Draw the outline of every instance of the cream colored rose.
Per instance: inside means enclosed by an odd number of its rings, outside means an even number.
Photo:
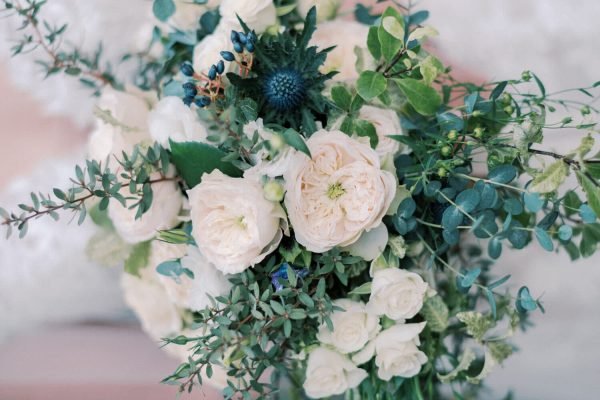
[[[352,21],[335,20],[319,24],[311,40],[310,44],[316,46],[321,50],[334,46],[336,47],[328,53],[327,58],[324,64],[321,68],[321,72],[326,73],[333,71],[337,71],[340,73],[333,77],[333,81],[344,82],[357,80],[359,76],[356,67],[357,57],[355,53],[355,47],[366,48],[366,40],[368,33],[368,26]]]
[[[259,34],[264,32],[271,26],[275,25],[277,21],[276,9],[273,0],[223,0],[219,9],[221,16],[221,23],[230,29],[242,30],[238,20],[238,16],[250,29],[254,30]]]
[[[219,25],[214,33],[207,36],[203,39],[195,46],[193,54],[193,67],[196,73],[200,73],[207,74],[211,66],[221,60],[220,51],[233,51],[233,45],[230,39],[230,31],[225,26]],[[231,68],[234,63],[226,63],[226,68]]]
[[[389,268],[376,271],[373,278],[370,298],[368,303],[368,307],[370,311],[378,315],[385,315],[389,318],[396,320],[409,319],[414,317],[421,309],[427,292],[428,286],[418,274],[397,268]]]
[[[345,299],[334,300],[334,305],[343,308],[345,311],[334,311],[330,317],[333,324],[333,332],[325,324],[321,326],[317,335],[317,339],[324,344],[331,345],[338,351],[343,354],[353,353],[362,350],[370,340],[373,340],[380,330],[379,317],[368,313],[364,303]]]
[[[402,135],[403,133],[399,118],[396,112],[392,110],[375,107],[366,105],[362,107],[359,113],[359,118],[370,122],[374,125],[379,141],[376,150],[382,160],[390,154],[392,157],[400,151],[402,147],[400,142],[389,137],[391,135]]]
[[[423,352],[418,349],[419,341],[419,333],[424,329],[425,323],[417,324],[399,324],[385,330],[379,334],[375,341],[375,362],[378,368],[377,374],[379,378],[385,381],[389,381],[393,377],[400,377],[409,378],[417,375],[421,371],[421,366],[427,362],[427,357]]]
[[[168,296],[164,288],[158,281],[156,272],[151,268],[145,268],[140,271],[142,277],[138,277],[124,273],[121,279],[121,285],[127,305],[135,312],[141,323],[143,329],[155,340],[175,335],[182,330],[182,319],[178,309]]]
[[[178,281],[170,277],[161,276],[160,279],[170,297],[174,303],[183,308],[195,311],[200,311],[211,305],[209,296],[214,297],[220,296],[228,294],[231,288],[231,284],[225,276],[210,263],[209,263],[196,246],[188,246],[186,255],[180,261],[183,268],[190,270],[194,275],[193,279],[184,274],[179,277]]]
[[[154,238],[159,230],[165,230],[173,228],[178,225],[180,221],[178,217],[183,204],[183,195],[177,183],[172,181],[166,181],[152,184],[153,197],[152,203],[148,211],[143,214],[141,218],[136,219],[137,208],[129,209],[131,205],[131,201],[128,202],[126,207],[114,199],[109,203],[108,212],[110,218],[118,234],[128,243],[137,243],[146,241]],[[128,187],[124,186],[121,191],[123,196],[130,196]],[[161,175],[157,173],[151,175],[151,179],[158,179]]]
[[[90,138],[88,146],[88,154],[90,158],[104,163],[108,158],[111,168],[119,165],[112,155],[116,155],[120,157],[123,151],[130,154],[136,145],[150,141],[148,130],[148,116],[154,94],[132,89],[128,92],[120,91],[107,87],[103,92],[96,106],[97,110],[96,127]]]
[[[298,11],[302,17],[307,15],[310,9],[314,6],[316,6],[317,14],[317,21],[320,22],[336,18],[337,12],[341,5],[341,0],[298,0]]]
[[[395,195],[396,183],[394,175],[381,169],[378,155],[369,145],[353,139],[339,131],[326,131],[322,130],[317,132],[306,141],[312,155],[312,159],[302,153],[295,154],[284,176],[287,193],[285,199],[285,203],[290,221],[295,233],[296,240],[310,251],[320,253],[325,252],[337,246],[348,246],[356,242],[364,232],[379,226]]]
[[[241,178],[231,178],[216,170],[209,174],[204,174],[201,183],[188,192],[190,204],[194,238],[203,255],[220,270],[226,274],[238,273],[260,262],[277,247],[283,235],[281,225],[285,219],[285,214],[280,204],[266,200],[262,186],[257,180]]]
[[[162,99],[159,102],[150,113],[148,122],[150,135],[153,140],[160,143],[164,148],[169,148],[169,140],[177,142],[195,141],[200,142],[205,142],[208,134],[207,129],[198,118],[197,114],[184,104],[180,97],[169,96]]]
[[[349,390],[357,387],[368,375],[366,371],[357,367],[346,357],[336,352],[323,347],[319,347],[311,352],[308,357],[306,372],[306,379],[303,385],[306,394],[310,397],[316,399],[342,394]]]

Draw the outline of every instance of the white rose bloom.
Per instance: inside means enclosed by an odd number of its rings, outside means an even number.
[[[281,225],[285,219],[285,213],[279,203],[272,202],[265,199],[262,185],[254,179],[236,178],[229,177],[216,170],[211,173],[203,175],[202,182],[188,192],[190,204],[193,229],[192,233],[203,255],[220,270],[226,274],[239,273],[261,261],[277,247],[283,235]]]
[[[296,240],[312,252],[323,253],[337,246],[348,246],[356,242],[363,233],[379,226],[395,195],[396,181],[392,173],[382,170],[377,153],[366,144],[351,138],[340,131],[327,131],[321,130],[312,135],[306,142],[312,155],[312,159],[300,152],[296,153],[290,162],[289,168],[284,175],[286,190],[285,202],[291,224],[295,232]]]
[[[342,394],[348,390],[356,388],[368,375],[366,371],[357,367],[346,357],[336,352],[320,346],[309,354],[306,371],[306,379],[303,385],[305,391],[308,396],[315,399],[328,397]]]
[[[364,303],[350,300],[351,299],[338,299],[333,304],[344,309],[344,311],[334,311],[330,317],[333,324],[333,331],[330,331],[326,324],[321,326],[317,335],[317,338],[321,343],[331,345],[338,351],[343,354],[353,353],[361,350],[366,346],[368,342],[374,339],[379,332],[381,328],[379,324],[379,317],[368,313]]]
[[[221,16],[221,24],[227,26],[231,29],[242,30],[238,20],[238,16],[250,29],[254,30],[259,34],[264,32],[271,26],[275,25],[277,21],[276,9],[273,0],[223,0],[219,9]]]
[[[169,337],[178,334],[182,328],[182,320],[177,307],[169,298],[163,286],[158,282],[156,272],[151,268],[145,268],[140,271],[141,278],[125,273],[122,275],[121,282],[125,300],[129,307],[135,312],[139,319],[145,332],[147,332],[153,339],[158,340],[165,337]]]
[[[122,152],[131,153],[136,145],[150,140],[148,129],[148,116],[151,102],[149,94],[134,90],[127,92],[118,91],[108,87],[103,92],[96,105],[99,113],[105,114],[106,118],[96,118],[96,128],[90,138],[88,146],[88,153],[91,159],[104,162],[110,157],[108,165],[115,166],[119,164],[110,156],[114,154],[120,157]]]
[[[302,17],[307,15],[310,9],[314,6],[316,6],[317,12],[317,18],[318,22],[320,22],[335,18],[337,14],[337,12],[341,5],[341,0],[298,0],[298,11]]]
[[[196,246],[189,246],[187,252],[188,254],[181,259],[181,266],[190,270],[194,275],[193,280],[183,273],[179,278],[179,282],[170,277],[162,276],[160,278],[172,301],[179,306],[194,311],[200,311],[211,305],[209,296],[216,297],[228,294],[231,288],[231,284],[225,276],[210,263],[209,263]]]
[[[334,46],[336,46],[333,50],[329,52],[326,60],[321,69],[322,74],[334,71],[340,72],[331,80],[341,82],[354,81],[358,79],[359,74],[356,70],[356,65],[357,57],[355,53],[355,47],[365,48],[369,27],[363,24],[352,21],[335,20],[319,24],[311,40],[310,44],[316,46],[321,50]]]
[[[389,268],[376,271],[373,278],[370,298],[367,306],[370,311],[378,315],[385,315],[394,320],[411,319],[421,310],[427,292],[428,286],[418,274],[397,268]]]
[[[230,39],[230,31],[221,23],[217,28],[215,32],[207,36],[195,46],[193,54],[193,67],[196,73],[200,74],[201,73],[207,74],[211,66],[218,63],[222,58],[220,54],[221,51],[233,51],[233,45]],[[226,70],[234,65],[234,63],[226,63]]]
[[[374,125],[379,141],[376,150],[382,160],[388,155],[393,156],[400,151],[402,147],[400,142],[388,137],[390,135],[402,135],[403,133],[399,118],[396,112],[392,110],[375,107],[366,105],[361,108],[359,114],[359,118],[370,122]]]
[[[159,240],[153,240],[150,245],[150,254],[148,262],[149,267],[155,270],[158,265],[167,261],[171,261],[179,259],[183,257],[187,254],[187,246],[183,244],[173,244],[169,243]]]
[[[159,230],[165,230],[173,228],[180,222],[178,217],[183,204],[183,195],[177,183],[172,181],[164,181],[152,185],[153,195],[153,200],[149,210],[144,213],[141,218],[136,219],[137,208],[129,209],[130,201],[125,208],[117,200],[111,200],[108,209],[109,216],[117,232],[123,240],[129,243],[140,243],[154,238]],[[129,196],[129,188],[125,185],[121,191],[124,196]],[[156,179],[161,176],[157,173],[151,175],[151,179]]]
[[[392,327],[381,332],[375,340],[375,351],[376,353],[375,362],[378,367],[378,377],[384,381],[388,381],[393,377],[400,377],[409,378],[417,375],[421,371],[421,366],[427,362],[427,357],[423,352],[418,349],[419,341],[419,333],[424,329],[425,323],[417,324],[399,324]]]
[[[181,98],[173,96],[168,96],[159,101],[159,102],[150,113],[148,122],[150,134],[153,140],[158,142],[164,147],[169,148],[169,140],[176,142],[196,141],[200,142],[204,142],[208,135],[206,127],[202,123],[195,112],[184,104]]]

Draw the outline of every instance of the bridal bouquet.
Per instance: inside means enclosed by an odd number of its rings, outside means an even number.
[[[48,74],[70,74],[98,94],[96,128],[90,140],[88,161],[77,167],[70,185],[47,194],[34,191],[18,213],[0,209],[2,226],[23,236],[34,219],[44,216],[59,218],[59,211],[73,211],[80,223],[89,215],[99,228],[88,249],[91,257],[108,265],[124,265],[123,287],[126,299],[139,316],[146,331],[183,362],[164,382],[187,392],[204,383],[221,388],[226,398],[272,398],[287,390],[295,397],[324,398],[344,394],[351,399],[405,399],[473,398],[490,372],[512,354],[511,335],[527,325],[528,314],[544,308],[534,292],[493,266],[504,249],[540,246],[548,251],[567,251],[573,259],[593,256],[600,238],[600,159],[593,154],[597,110],[590,103],[599,84],[550,94],[536,75],[526,70],[520,78],[481,85],[458,81],[424,43],[437,32],[424,24],[429,14],[392,1],[382,14],[358,4],[352,20],[337,18],[339,0],[174,1],[154,0],[153,9],[158,21],[147,50],[123,58],[139,65],[130,82],[119,82],[99,52],[89,55],[61,46],[60,36],[67,28],[42,19],[43,0],[3,0],[5,11],[23,19],[24,39],[13,48],[16,54],[36,49],[46,56],[40,64]],[[585,133],[579,146],[560,155],[542,148],[546,129],[578,129]],[[558,106],[571,116],[555,117]]]

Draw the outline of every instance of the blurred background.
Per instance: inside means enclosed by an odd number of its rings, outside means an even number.
[[[36,223],[25,240],[0,241],[0,400],[43,399],[174,399],[175,389],[156,383],[176,367],[176,362],[168,358],[141,330],[121,299],[118,277],[120,272],[90,264],[85,255],[85,244],[94,231],[91,226],[80,228],[66,220],[58,225],[48,221]],[[462,76],[477,81],[517,78],[525,68],[536,72],[544,81],[549,91],[585,86],[600,80],[599,2],[595,0],[505,0],[501,1],[463,0],[422,0],[416,8],[431,10],[431,24],[441,33],[435,44],[436,52]],[[498,275],[513,274],[512,285],[528,284],[533,293],[542,293],[547,313],[534,315],[535,326],[514,338],[520,350],[489,378],[489,399],[499,398],[514,388],[516,399],[596,399],[600,369],[600,289],[600,264],[597,258],[571,263],[566,254],[547,253],[534,244],[524,252],[506,252],[495,268]],[[0,19],[0,204],[9,208],[28,198],[30,188],[48,189],[63,184],[72,172],[72,166],[84,158],[86,141],[91,128],[93,102],[67,78],[54,78],[42,83],[30,58],[9,59],[11,22]],[[72,21],[71,39],[86,49],[102,39],[111,57],[131,50],[152,24],[149,0],[89,0],[48,0],[59,21]],[[543,148],[563,152],[579,145],[577,132],[561,131],[549,132]],[[221,398],[208,389],[193,398]],[[79,15],[95,16],[82,23]]]

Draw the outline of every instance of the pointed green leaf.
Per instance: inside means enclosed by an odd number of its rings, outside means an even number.
[[[395,81],[402,92],[406,97],[408,101],[419,114],[426,115],[434,115],[442,103],[441,97],[435,89],[418,80],[412,79],[395,79]]]
[[[533,180],[529,189],[534,192],[541,193],[549,193],[557,190],[567,177],[569,172],[569,168],[566,163],[561,160],[558,160],[545,169],[544,171]]]

